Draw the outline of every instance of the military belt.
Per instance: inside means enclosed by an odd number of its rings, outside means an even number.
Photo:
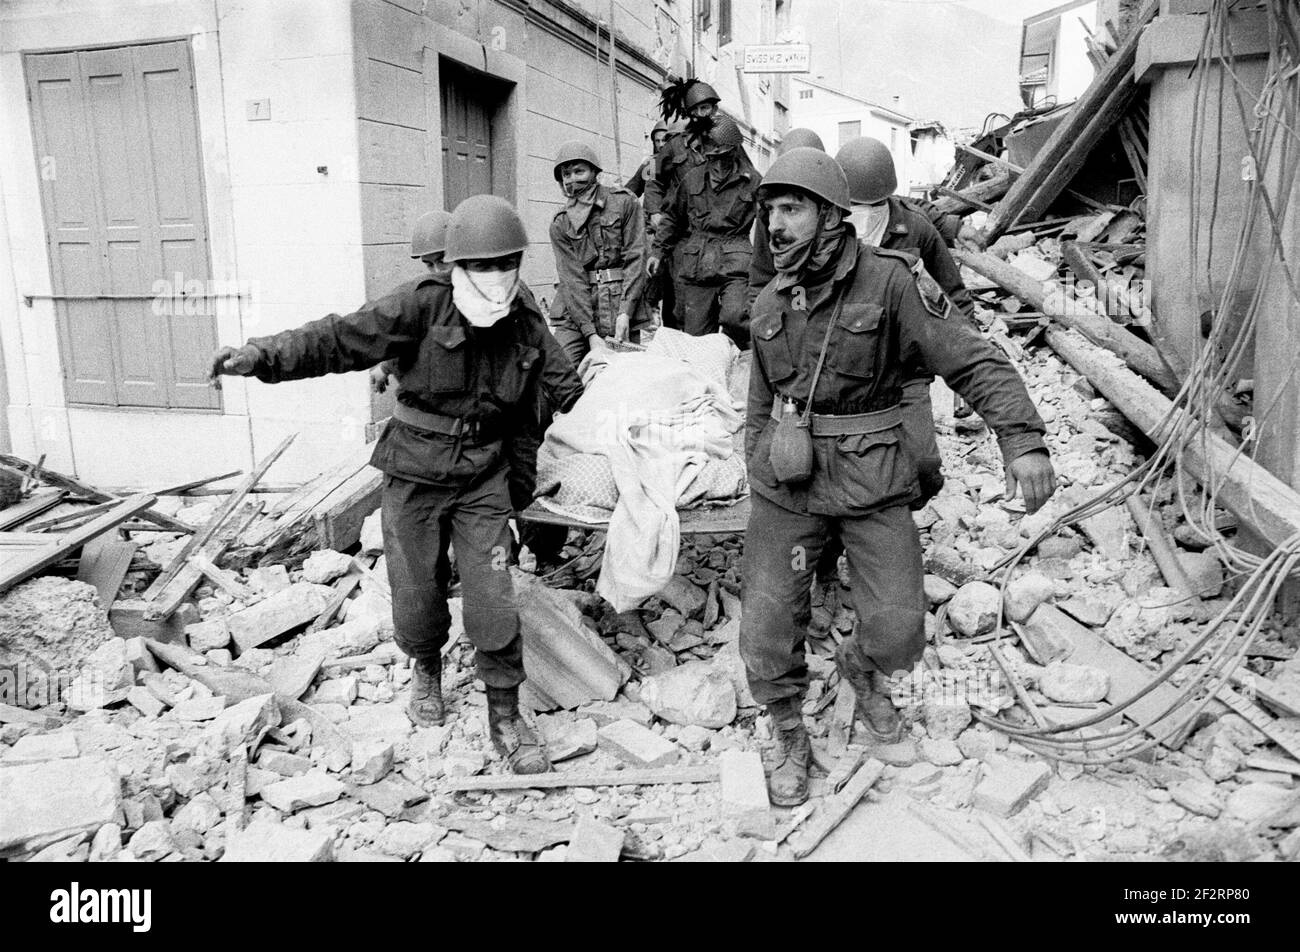
[[[587,271],[588,279],[591,284],[599,284],[623,280],[624,272],[622,268],[609,268],[607,269],[596,269]]]
[[[460,437],[466,435],[477,437],[479,428],[477,422],[468,422],[461,418],[423,411],[399,402],[394,406],[393,418],[412,427],[453,437]]]
[[[882,410],[859,414],[837,415],[812,413],[810,421],[810,432],[813,437],[832,436],[857,435],[886,431],[900,425],[903,421],[901,407],[896,405]],[[773,419],[781,420],[783,398],[777,397],[773,404],[771,415]]]

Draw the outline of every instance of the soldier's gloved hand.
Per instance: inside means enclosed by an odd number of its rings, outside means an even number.
[[[661,225],[663,218],[663,214],[658,212],[652,214],[650,219],[652,228],[657,230]]]
[[[222,347],[214,354],[209,375],[209,380],[215,389],[221,389],[220,375],[250,376],[254,373],[261,355],[258,349],[250,344],[239,348]]]
[[[986,250],[988,244],[986,235],[980,230],[967,223],[963,223],[958,233],[957,238],[958,243],[969,250],[980,252]]]
[[[1027,513],[1032,514],[1043,507],[1056,490],[1056,478],[1048,453],[1044,451],[1033,451],[1017,457],[1008,464],[1006,470],[1006,500],[1013,499],[1018,485],[1023,493]]]
[[[630,332],[630,316],[625,313],[619,313],[616,318],[614,333],[614,337],[617,341],[626,342],[629,340]]]
[[[652,256],[647,259],[646,264],[646,272],[649,277],[655,277],[659,271],[660,265],[660,258]]]
[[[382,394],[386,392],[388,386],[388,382],[389,375],[381,364],[371,368],[369,372],[369,377],[371,389],[378,394]]]

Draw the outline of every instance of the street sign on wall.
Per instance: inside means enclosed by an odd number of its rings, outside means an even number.
[[[756,73],[808,73],[810,69],[810,45],[805,43],[784,43],[786,44],[749,45],[745,47],[742,71],[747,74]]]

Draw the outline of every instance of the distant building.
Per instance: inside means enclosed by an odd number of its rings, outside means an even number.
[[[790,119],[791,127],[807,127],[818,133],[828,150],[833,154],[846,142],[864,136],[875,138],[885,143],[894,157],[900,194],[907,194],[913,179],[912,143],[909,130],[913,119],[895,108],[889,108],[849,94],[796,74],[791,79],[792,106]]]
[[[1097,30],[1105,6],[1098,0],[1073,0],[1067,3],[1026,19],[1023,25],[1020,65],[1020,86],[1022,99],[1026,106],[1040,105],[1052,100],[1058,103],[1072,102],[1089,86],[1096,72],[1089,58],[1086,38]]]

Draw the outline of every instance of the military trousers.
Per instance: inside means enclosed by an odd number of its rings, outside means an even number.
[[[864,671],[878,670],[888,675],[911,670],[924,651],[926,606],[920,539],[907,505],[897,505],[861,516],[834,518],[793,512],[756,493],[751,495],[751,513],[744,542],[740,650],[753,696],[760,705],[803,693],[810,679],[805,660],[805,640],[811,616],[810,588],[817,563],[829,539],[841,541],[848,558],[852,604],[858,620],[853,633],[846,641],[850,662]]]
[[[507,688],[520,684],[525,679],[519,618],[515,607],[509,564],[513,539],[508,525],[512,512],[505,465],[489,476],[464,487],[433,486],[387,475],[383,486],[381,519],[396,641],[402,651],[416,660],[436,660],[448,639],[451,620],[447,600],[452,571],[447,546],[453,545],[461,584],[465,637],[475,646],[477,674],[488,687]]]
[[[676,289],[676,303],[678,310],[678,324],[684,332],[693,336],[701,336],[722,330],[743,350],[749,347],[748,315],[749,292],[747,275],[734,276],[720,276],[716,283],[699,283],[684,279],[678,281]]]

